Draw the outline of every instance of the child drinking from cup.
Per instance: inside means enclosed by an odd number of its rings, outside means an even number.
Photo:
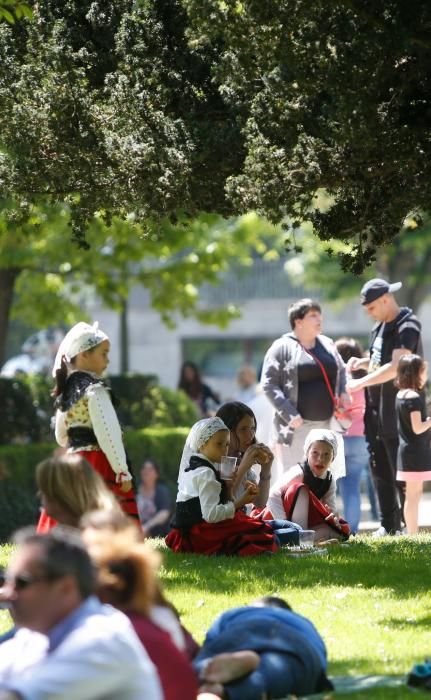
[[[397,376],[396,383],[399,389],[396,398],[396,409],[399,438],[399,444],[397,460],[397,480],[405,482],[406,486],[406,492],[404,508],[404,514],[408,535],[418,533],[418,509],[423,490],[423,482],[431,479],[431,450],[429,429],[431,428],[431,418],[427,417],[425,396],[423,389],[427,380],[427,364],[421,356],[414,354],[408,354],[400,357],[397,369]]]
[[[254,496],[254,485],[250,484],[240,496],[235,498],[235,478],[230,481],[224,481],[220,478],[218,466],[223,456],[227,455],[230,437],[228,428],[218,416],[198,421],[192,428],[186,441],[181,461],[178,482],[178,492],[172,530],[165,539],[167,546],[176,552],[193,552],[211,555],[218,554],[245,556],[277,551],[279,547],[279,538],[271,524],[251,518],[241,510],[242,506],[252,501]]]

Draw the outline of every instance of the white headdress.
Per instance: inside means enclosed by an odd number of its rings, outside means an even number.
[[[71,328],[62,341],[58,349],[54,362],[52,374],[55,378],[56,373],[60,368],[63,356],[68,364],[77,355],[82,352],[92,349],[104,341],[109,339],[107,335],[98,328],[97,322],[92,325],[82,322],[80,322]]]
[[[181,459],[179,471],[179,479],[187,466],[189,465],[190,459],[193,454],[198,454],[201,447],[216,433],[221,430],[229,430],[220,417],[212,417],[210,418],[202,419],[193,425],[186,440]]]
[[[330,470],[335,480],[344,476],[346,473],[345,467],[344,446],[342,435],[330,430],[321,428],[323,429],[312,429],[306,436],[304,444],[304,457],[306,457],[310,447],[314,442],[321,441],[328,443],[331,447],[333,451],[333,460],[330,466]]]

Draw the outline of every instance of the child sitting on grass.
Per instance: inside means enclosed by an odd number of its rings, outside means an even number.
[[[239,497],[235,497],[235,477],[229,484],[221,480],[218,467],[222,457],[227,455],[230,437],[229,430],[220,418],[213,417],[198,421],[192,428],[186,442],[180,466],[178,492],[172,530],[165,539],[166,543],[174,552],[193,552],[205,554],[221,554],[245,556],[278,551],[280,541],[288,542],[291,537],[297,537],[298,528],[293,527],[290,523],[268,523],[251,518],[241,510],[242,506],[252,502],[256,495],[256,484],[246,483],[244,491]]]

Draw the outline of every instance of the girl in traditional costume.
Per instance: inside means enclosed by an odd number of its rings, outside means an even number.
[[[304,457],[303,461],[289,468],[279,479],[270,490],[267,507],[262,511],[255,509],[252,514],[263,519],[286,518],[295,522],[305,529],[314,529],[316,541],[335,539],[346,540],[350,534],[350,528],[347,522],[339,517],[336,512],[336,481],[339,476],[343,476],[345,472],[341,473],[334,466],[339,443],[335,432],[325,429],[312,429],[306,437],[304,447]]]
[[[77,453],[84,457],[102,477],[110,490],[114,493],[123,511],[129,516],[139,520],[133,486],[122,438],[122,431],[111,398],[109,389],[101,378],[109,363],[110,342],[108,337],[98,326],[80,322],[67,333],[58,350],[53,367],[53,375],[56,381],[54,392],[56,399],[55,435],[59,446],[67,448],[68,453]],[[42,512],[38,527],[39,532],[48,531],[56,522]]]
[[[284,534],[288,538],[294,529],[282,523],[280,529],[275,530],[273,524],[253,519],[241,510],[244,505],[253,501],[255,494],[255,485],[249,482],[239,497],[235,497],[235,477],[231,483],[221,480],[218,467],[222,457],[227,455],[230,437],[229,429],[218,416],[198,421],[192,428],[187,439],[181,460],[178,484],[178,492],[172,530],[166,537],[166,543],[174,552],[193,552],[210,555],[221,554],[245,556],[278,551],[280,542],[284,541]]]

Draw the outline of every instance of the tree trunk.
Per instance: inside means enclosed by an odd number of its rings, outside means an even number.
[[[9,322],[15,284],[15,283],[20,273],[20,268],[0,268],[0,368],[2,367],[5,361],[7,339]]]
[[[122,302],[122,308],[120,314],[120,373],[123,374],[129,372],[129,343],[128,320],[128,302],[124,299]]]

